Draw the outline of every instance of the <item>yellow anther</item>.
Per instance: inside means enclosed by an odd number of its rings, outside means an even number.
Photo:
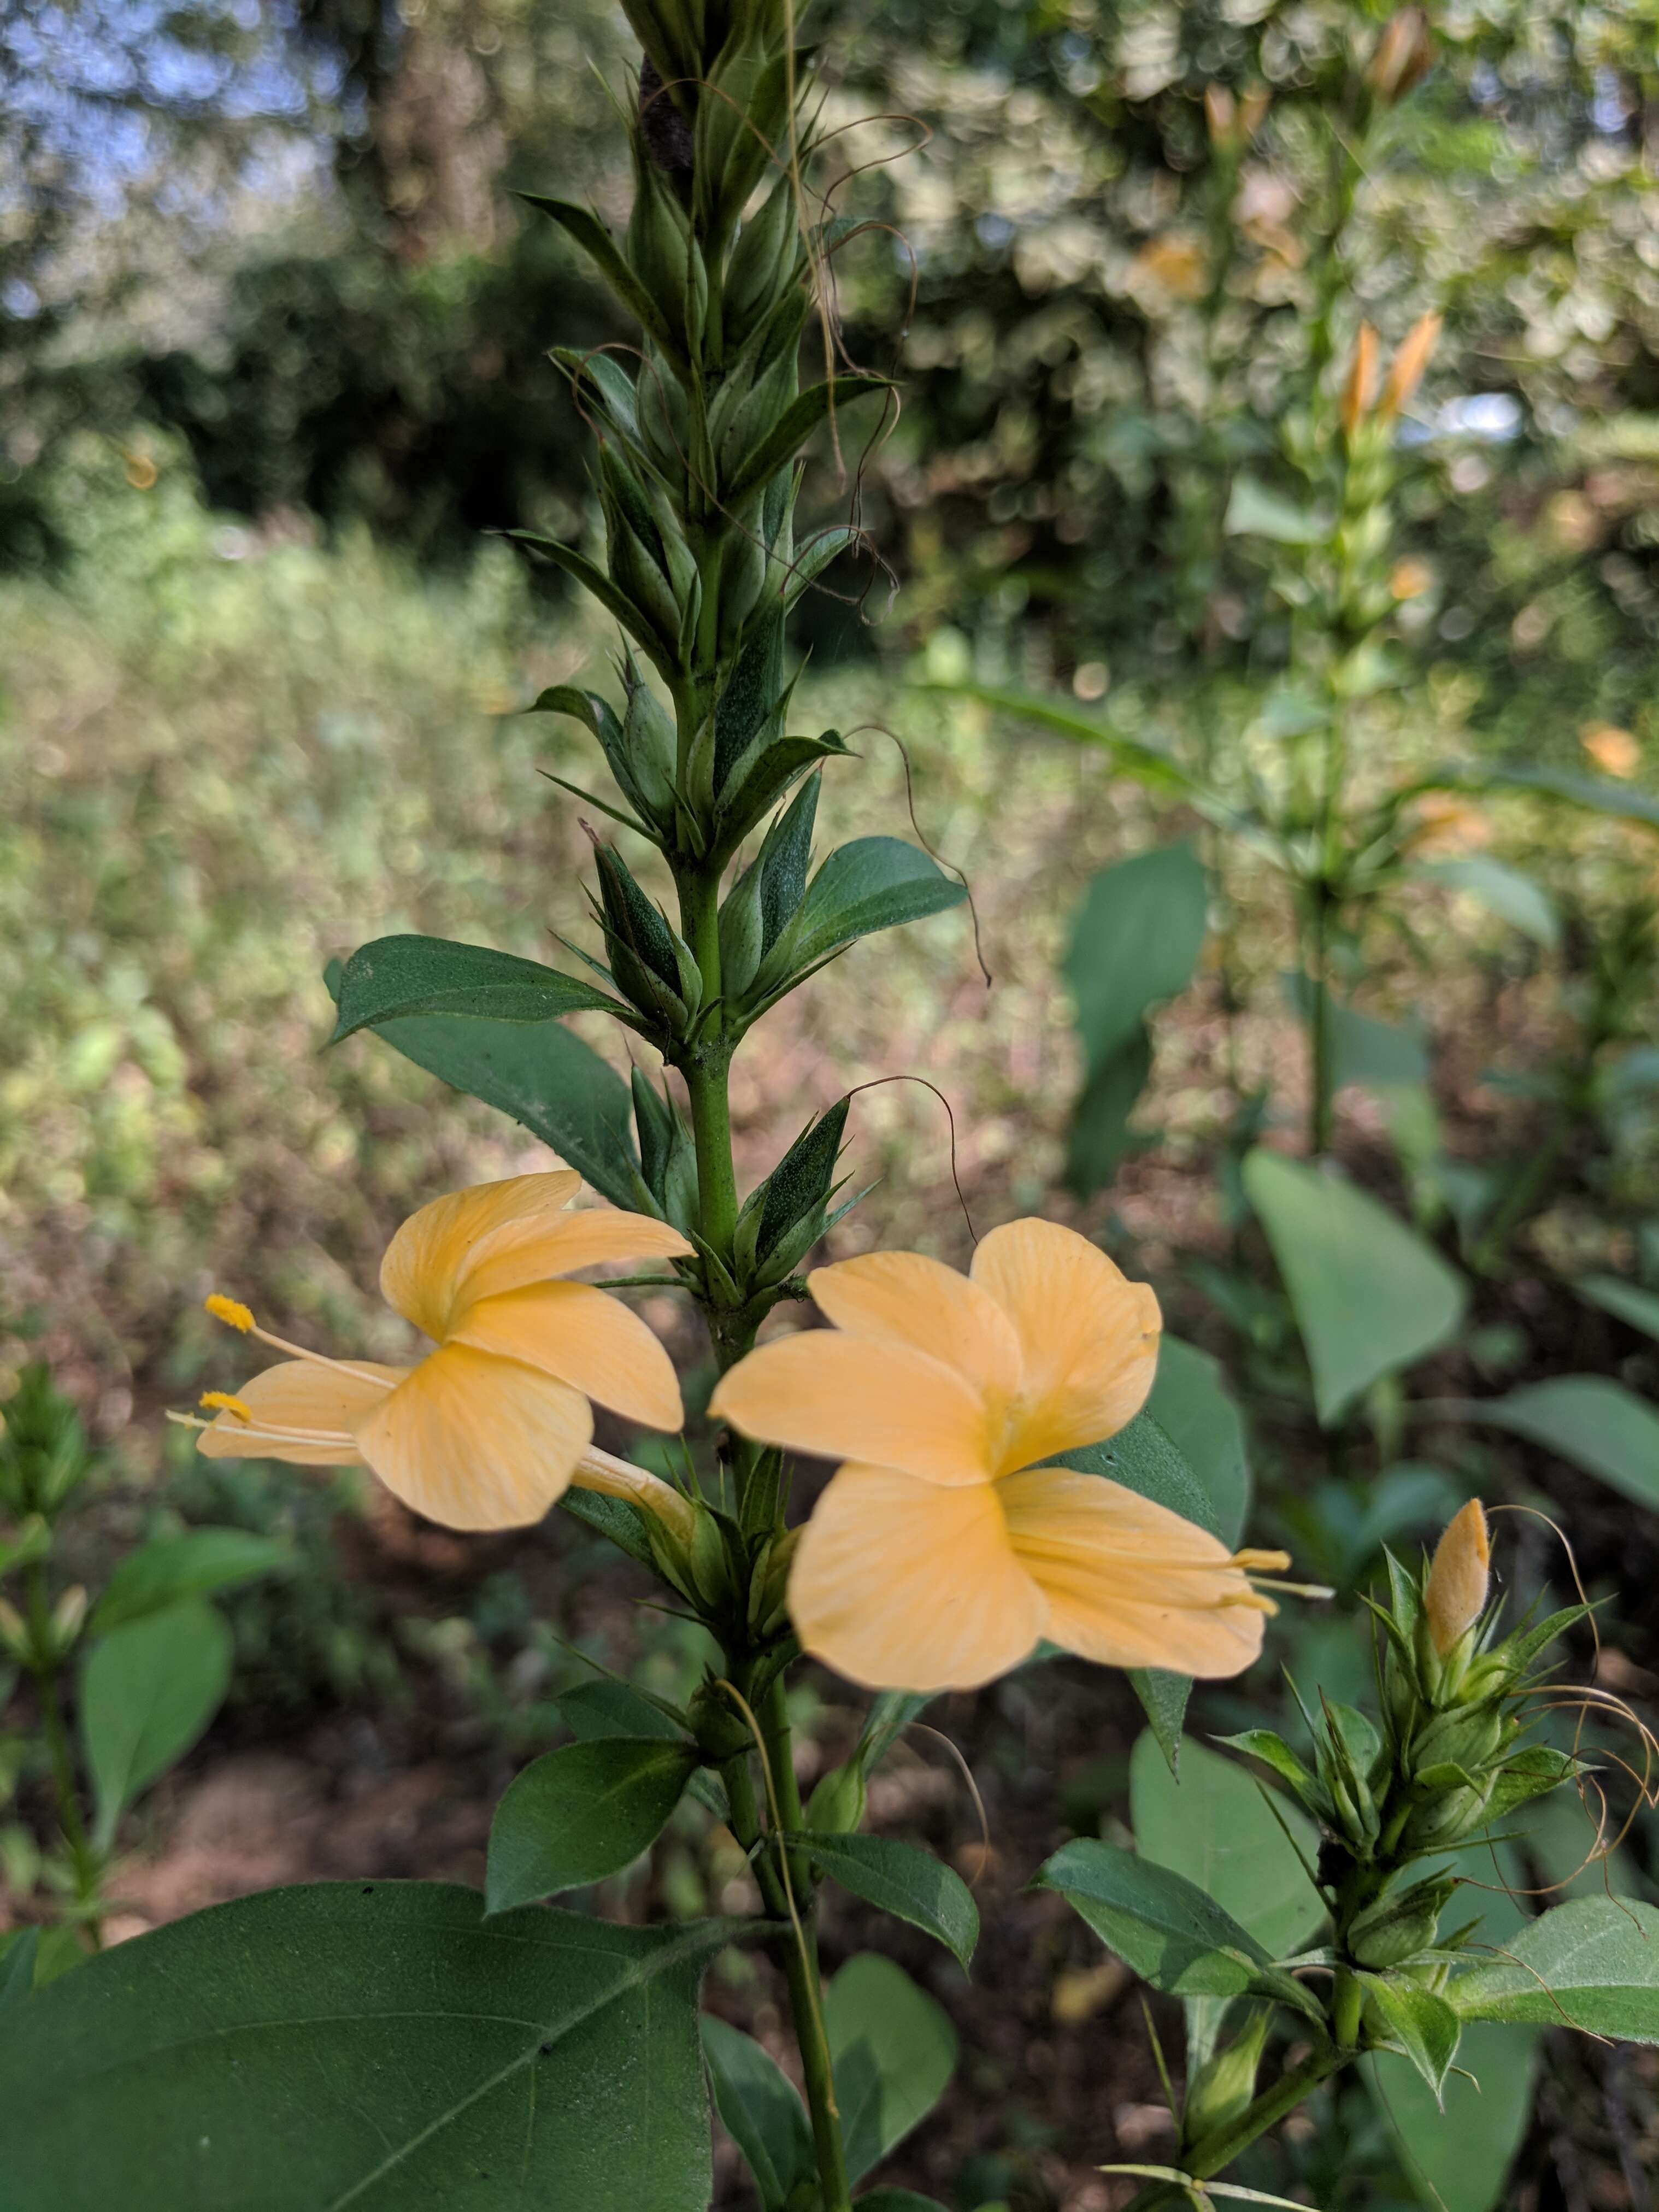
[[[255,1325],[253,1314],[248,1307],[216,1291],[204,1300],[205,1310],[216,1318],[244,1333],[252,1330]]]
[[[1234,1553],[1229,1564],[1249,1572],[1257,1571],[1279,1572],[1286,1571],[1291,1565],[1291,1555],[1285,1551],[1245,1549]]]
[[[219,1391],[209,1391],[202,1394],[198,1402],[203,1408],[227,1411],[246,1423],[253,1419],[252,1410],[243,1400],[231,1394]]]

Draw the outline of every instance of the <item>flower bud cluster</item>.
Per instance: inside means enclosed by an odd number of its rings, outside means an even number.
[[[1340,1954],[1355,1967],[1373,1972],[1422,1964],[1425,1973],[1441,1974],[1439,1921],[1457,1883],[1442,1870],[1403,1887],[1400,1879],[1416,1861],[1466,1844],[1515,1809],[1572,1778],[1577,1765],[1571,1756],[1527,1739],[1526,1703],[1544,1649],[1585,1613],[1579,1605],[1497,1638],[1497,1607],[1489,1603],[1489,1545],[1486,1515],[1475,1501],[1453,1520],[1430,1564],[1413,1574],[1390,1556],[1389,1602],[1372,1607],[1381,1631],[1377,1680],[1382,1729],[1355,1709],[1323,1700],[1318,1716],[1308,1715],[1315,1750],[1311,1766],[1272,1731],[1251,1730],[1227,1741],[1266,1765],[1278,1787],[1314,1816],[1322,1832],[1318,1875],[1331,1904]]]

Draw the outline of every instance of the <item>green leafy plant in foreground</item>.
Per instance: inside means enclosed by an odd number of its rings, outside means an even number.
[[[155,1536],[126,1554],[95,1598],[82,1583],[64,1583],[60,1563],[65,1535],[94,1486],[98,1465],[72,1406],[54,1389],[46,1367],[27,1367],[0,1412],[0,1584],[14,1594],[0,1598],[0,1705],[21,1711],[21,1723],[4,1741],[6,1795],[40,1780],[52,1810],[46,1845],[21,1820],[0,1832],[9,1901],[22,1923],[0,1940],[0,1990],[19,1993],[76,1963],[85,1942],[97,1948],[108,1905],[105,1885],[123,1814],[200,1738],[223,1700],[232,1675],[231,1632],[211,1597],[289,1566],[291,1555],[281,1543],[235,1528],[200,1527]]]
[[[1527,1808],[1572,1784],[1599,1806],[1586,1861],[1610,1854],[1605,1800],[1591,1758],[1546,1741],[1536,1725],[1552,1711],[1620,1710],[1605,1692],[1571,1691],[1555,1680],[1549,1648],[1589,1610],[1580,1604],[1500,1633],[1502,1602],[1489,1603],[1487,1523],[1474,1503],[1447,1528],[1431,1565],[1414,1573],[1389,1555],[1387,1594],[1376,1604],[1377,1717],[1323,1697],[1304,1711],[1307,1756],[1273,1730],[1255,1727],[1221,1741],[1258,1778],[1273,1820],[1264,1824],[1239,1767],[1199,1751],[1200,1771],[1170,1778],[1148,1743],[1136,1755],[1133,1796],[1139,1852],[1085,1838],[1064,1846],[1041,1875],[1152,1989],[1187,2000],[1188,2066],[1176,2165],[1111,2168],[1147,2179],[1136,2209],[1248,2193],[1216,2182],[1243,2152],[1347,2068],[1403,2063],[1441,2109],[1468,2032],[1481,2026],[1568,2027],[1595,2036],[1659,2042],[1659,1910],[1611,1895],[1576,1898],[1516,1925],[1499,1850],[1528,1825]],[[1265,2087],[1257,2080],[1274,2022],[1290,2036],[1289,2061]],[[1495,2066],[1513,2065],[1516,2054],[1491,2051]]]

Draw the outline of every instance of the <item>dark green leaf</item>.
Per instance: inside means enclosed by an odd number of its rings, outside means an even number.
[[[150,2212],[234,2206],[236,2212],[502,2212],[529,2203],[581,2207],[581,2212],[702,2212],[710,2188],[708,2107],[696,2033],[696,1986],[702,1964],[732,1936],[731,1923],[705,1923],[643,1930],[542,1908],[485,1922],[477,1893],[447,1885],[352,1882],[271,1891],[200,1913],[103,1953],[0,2022],[0,2138],[5,2142],[7,2212],[68,2212],[72,2206]]]
[[[292,1547],[270,1538],[234,1528],[200,1528],[154,1538],[127,1556],[112,1576],[90,1619],[93,1633],[106,1632],[162,1609],[179,1601],[233,1588],[266,1574],[292,1571],[298,1562]]]
[[[1163,1669],[1128,1669],[1127,1677],[1146,1717],[1152,1734],[1172,1775],[1178,1772],[1184,1723],[1192,1688],[1192,1679]]]
[[[386,1022],[375,1033],[404,1056],[455,1088],[505,1112],[550,1147],[596,1190],[621,1207],[634,1209],[640,1200],[631,1177],[637,1173],[629,1086],[596,1052],[560,1024],[504,1022],[459,1016],[418,1016]]]
[[[1650,1337],[1659,1339],[1659,1294],[1617,1278],[1600,1273],[1577,1279],[1573,1286],[1580,1296]]]
[[[1055,1463],[1112,1479],[1219,1536],[1223,1532],[1218,1507],[1174,1443],[1148,1413],[1144,1412],[1115,1436],[1105,1442],[1055,1455]],[[1191,1687],[1190,1679],[1164,1670],[1130,1669],[1129,1678],[1172,1771],[1178,1757],[1180,1736]]]
[[[1445,2000],[1404,1976],[1363,1972],[1357,1976],[1383,2021],[1389,2036],[1439,2100],[1448,2069],[1456,2052],[1461,2032],[1459,2015]]]
[[[1092,1066],[1073,1106],[1067,1137],[1066,1186],[1078,1196],[1088,1196],[1109,1186],[1123,1158],[1145,1140],[1129,1127],[1132,1116],[1150,1078],[1152,1056],[1151,1033],[1142,1023],[1127,1044]]]
[[[865,375],[844,375],[811,387],[799,396],[763,439],[749,454],[725,491],[727,503],[734,507],[763,487],[793,460],[805,442],[830,414],[865,397],[890,392],[892,387],[885,380]]]
[[[589,210],[563,200],[522,191],[516,196],[544,214],[586,252],[606,283],[665,354],[677,362],[684,360],[681,338],[602,223]]]
[[[1313,1773],[1275,1731],[1255,1728],[1217,1740],[1224,1747],[1258,1759],[1280,1778],[1301,1803],[1311,1810],[1317,1809],[1322,1788]]]
[[[722,850],[732,850],[801,774],[827,758],[848,757],[848,749],[836,731],[830,730],[816,738],[783,737],[763,750],[743,780],[718,810]]]
[[[352,954],[341,973],[337,1022],[330,1044],[394,1018],[425,1015],[459,1015],[514,1023],[541,1023],[578,1011],[599,1010],[629,1019],[628,1009],[592,986],[535,962],[487,948],[414,935],[398,935],[374,940]]]
[[[125,1805],[194,1744],[221,1705],[230,1681],[233,1651],[229,1628],[213,1607],[191,1598],[116,1628],[94,1642],[82,1673],[80,1724],[97,1804],[97,1835],[107,1844]]]
[[[834,951],[872,933],[920,919],[961,903],[968,896],[963,884],[944,873],[925,853],[900,839],[879,836],[858,839],[830,854],[815,873],[801,906],[793,956],[798,970],[814,966]]]
[[[1092,880],[1078,915],[1062,968],[1076,1006],[1077,1024],[1086,1066],[1092,1071],[1133,1043],[1152,1007],[1185,991],[1190,982],[1207,928],[1208,879],[1191,846],[1182,842],[1144,854],[1107,868]]]
[[[955,2070],[957,2038],[947,2015],[892,1960],[866,1953],[846,1962],[830,1984],[823,1999],[825,2026],[831,2052],[850,2180],[855,2183],[917,2125],[939,2100]]]
[[[1103,1842],[1081,1838],[1066,1844],[1045,1864],[1038,1878],[1041,1885],[1062,1894],[1105,1944],[1152,1986],[1168,1995],[1234,1996],[1257,1987],[1271,1962],[1268,1954],[1245,1929],[1186,1877]]]
[[[1277,1816],[1243,1765],[1189,1741],[1182,1746],[1177,1780],[1151,1734],[1138,1739],[1130,1760],[1130,1807],[1136,1847],[1141,1857],[1184,1876],[1238,1922],[1274,1960],[1298,1951],[1325,1916],[1325,1906],[1305,1869],[1316,1857],[1319,1839],[1312,1824],[1292,1807],[1280,1806]]]
[[[1532,878],[1484,854],[1417,863],[1412,872],[1477,899],[1492,912],[1551,951],[1556,948],[1561,937],[1560,919],[1553,902]]]
[[[1444,1407],[1467,1419],[1499,1426],[1536,1443],[1595,1474],[1634,1501],[1650,1509],[1659,1509],[1659,1413],[1644,1400],[1613,1381],[1593,1376],[1573,1376],[1525,1386],[1498,1400],[1451,1401]]]
[[[1334,1091],[1352,1085],[1364,1088],[1385,1090],[1426,1085],[1430,1072],[1428,1054],[1421,1038],[1407,1029],[1378,1020],[1328,996],[1325,1009],[1330,1043],[1330,1077]],[[1294,971],[1284,977],[1287,999],[1304,1022],[1312,1025],[1315,995],[1306,976]]]
[[[1540,767],[1516,766],[1469,771],[1464,777],[1434,785],[1424,784],[1423,788],[1459,788],[1474,791],[1508,789],[1534,792],[1613,817],[1638,820],[1659,827],[1659,805],[1650,794],[1627,784],[1609,782]]]
[[[565,1723],[580,1741],[592,1741],[617,1738],[685,1743],[684,1733],[650,1698],[627,1682],[601,1678],[580,1684],[562,1692],[553,1701]]]
[[[1403,2163],[1428,2204],[1443,2206],[1445,2212],[1491,2212],[1506,2199],[1504,2185],[1512,2160],[1526,2133],[1531,2108],[1537,2040],[1535,2032],[1476,2023],[1465,2031],[1459,2053],[1459,2069],[1443,2085],[1443,2111],[1438,2110],[1432,2093],[1406,2058],[1376,2053],[1363,2062],[1365,2078]],[[1477,2077],[1473,2081],[1462,2078],[1462,2069]]]
[[[1311,1367],[1318,1418],[1327,1425],[1338,1420],[1372,1382],[1414,1362],[1451,1336],[1462,1320],[1467,1299],[1466,1285],[1431,1248],[1373,1198],[1339,1175],[1257,1146],[1246,1157],[1242,1171],[1246,1193],[1263,1226],[1286,1287]]]
[[[22,2004],[33,1989],[41,1930],[37,1927],[30,1926],[0,1936],[0,2015]]]
[[[825,1206],[836,1180],[836,1169],[851,1099],[843,1097],[804,1130],[766,1180],[756,1249],[758,1258],[763,1261],[789,1231]]]
[[[653,1573],[658,1571],[641,1511],[625,1499],[614,1498],[574,1486],[565,1492],[559,1501],[561,1507],[574,1518],[605,1537]]]
[[[557,566],[587,590],[670,678],[676,672],[665,657],[664,647],[644,615],[599,568],[572,548],[533,532],[511,529],[503,534]]]
[[[965,1970],[969,1966],[979,1931],[979,1916],[971,1894],[959,1876],[924,1849],[895,1839],[857,1833],[826,1835],[808,1832],[799,1838],[800,1847],[812,1864],[852,1893],[933,1936],[954,1954]]]
[[[1170,1440],[1203,1488],[1213,1510],[1213,1532],[1231,1546],[1240,1541],[1249,1508],[1250,1480],[1243,1419],[1237,1404],[1228,1391],[1218,1361],[1165,1332],[1161,1338],[1158,1370],[1145,1411]]]
[[[1505,1954],[1454,1979],[1446,1995],[1461,2018],[1546,2026],[1569,2023],[1588,2033],[1649,2044],[1659,2043],[1659,1906],[1604,1896],[1574,1900],[1550,1910],[1507,1940]]]
[[[703,2046],[718,2112],[754,2176],[765,2212],[780,2212],[793,2189],[813,2179],[817,2166],[807,2116],[798,2092],[760,2045],[722,2020],[705,2014],[702,2024]]]
[[[487,1907],[492,1915],[605,1878],[626,1868],[647,1850],[671,1816],[700,1759],[694,1746],[605,1736],[576,1743],[542,1756],[518,1775],[498,1803],[490,1832],[486,1884]]]

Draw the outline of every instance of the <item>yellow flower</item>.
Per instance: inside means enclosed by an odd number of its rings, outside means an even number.
[[[655,1219],[611,1209],[566,1212],[581,1185],[574,1172],[532,1174],[463,1190],[431,1202],[403,1224],[385,1255],[380,1282],[387,1301],[438,1346],[412,1367],[331,1359],[269,1334],[245,1306],[216,1295],[207,1304],[220,1320],[295,1356],[255,1376],[234,1394],[207,1393],[216,1418],[198,1426],[198,1449],[212,1457],[261,1456],[313,1466],[368,1465],[402,1501],[434,1522],[461,1529],[499,1529],[538,1522],[572,1481],[634,1498],[672,1522],[690,1514],[677,1492],[592,1449],[592,1400],[649,1426],[673,1431],[684,1424],[678,1383],[665,1351],[641,1319],[599,1286],[559,1279],[597,1262],[688,1255],[692,1249],[677,1231]]]
[[[1641,747],[1631,732],[1622,728],[1606,724],[1588,726],[1581,733],[1580,741],[1584,750],[1606,774],[1622,779],[1632,778],[1641,764]]]
[[[1207,1533],[1114,1481],[1040,1462],[1120,1431],[1145,1404],[1157,1364],[1160,1317],[1157,1299],[1077,1233],[1030,1218],[996,1229],[980,1243],[969,1278],[917,1254],[876,1254],[815,1271],[808,1284],[834,1330],[797,1333],[753,1352],[721,1380],[710,1409],[751,1437],[842,1462],[802,1533],[789,1583],[789,1608],[804,1648],[861,1685],[920,1691],[976,1687],[1019,1663],[1042,1638],[1097,1662],[1212,1677],[1235,1674],[1258,1655],[1268,1601],[1252,1590],[1245,1568],[1287,1565],[1282,1554],[1233,1554]]]
[[[1488,1529],[1483,1506],[1477,1498],[1462,1507],[1443,1532],[1436,1548],[1425,1593],[1425,1607],[1435,1649],[1443,1658],[1480,1618],[1486,1607],[1489,1584],[1490,1553]]]

